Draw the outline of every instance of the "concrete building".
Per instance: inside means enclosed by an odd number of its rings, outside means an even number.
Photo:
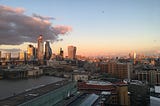
[[[74,81],[88,81],[89,78],[88,73],[84,72],[75,72],[74,71],[73,76]]]
[[[122,63],[112,62],[108,62],[108,68],[107,73],[108,73],[114,76],[115,77],[119,78],[120,79],[126,79],[130,80],[132,75],[133,67],[134,66],[130,63]]]
[[[105,62],[101,62],[103,63],[99,63],[98,65],[100,69],[100,70],[103,74],[104,71],[104,73],[108,73],[108,64]]]
[[[49,60],[51,58],[52,54],[52,50],[50,46],[49,41],[46,41],[45,46],[45,54],[44,58],[45,60]]]
[[[142,81],[147,82],[151,85],[160,85],[160,71],[159,71],[155,69],[144,69],[136,71],[137,79],[138,80]]]
[[[131,102],[130,101],[130,94],[128,92],[128,85],[122,84],[118,84],[117,86],[118,100],[118,104],[120,104],[122,106],[130,106]]]
[[[76,47],[74,46],[68,46],[68,58],[73,60],[74,59],[76,58]]]
[[[43,74],[43,70],[41,69],[31,69],[29,70],[28,71],[28,77],[37,77]]]
[[[101,72],[103,73],[107,73],[113,76],[114,77],[121,79],[129,79],[129,81],[132,77],[133,65],[130,63],[125,63],[111,62],[101,62],[98,64],[98,68],[99,67]]]
[[[28,77],[27,74],[27,70],[24,68],[13,68],[9,69],[4,69],[4,78],[9,79],[16,79],[27,78]]]
[[[38,60],[43,60],[44,56],[44,50],[43,37],[42,35],[39,35],[38,40],[38,45],[37,52],[37,56]]]
[[[47,66],[51,66],[62,65],[67,65],[67,62],[66,61],[62,61],[52,60],[48,60],[47,62]]]

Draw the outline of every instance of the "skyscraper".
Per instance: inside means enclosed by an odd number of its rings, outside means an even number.
[[[64,53],[61,47],[60,49],[60,53],[59,53],[62,58],[64,54]]]
[[[38,40],[38,45],[37,52],[37,56],[38,60],[43,60],[43,52],[44,54],[43,46],[44,48],[43,43],[43,36],[41,35],[39,35]]]
[[[19,60],[25,61],[26,59],[26,52],[22,51],[20,51],[19,54]],[[28,54],[27,53],[27,55],[28,55]]]
[[[6,61],[10,61],[11,59],[11,53],[5,53],[5,57]]]
[[[1,50],[0,52],[0,60],[1,58]]]
[[[74,46],[68,46],[68,58],[71,59],[75,59],[76,57],[76,47]]]
[[[132,59],[136,59],[136,52],[131,52],[133,53],[129,53],[129,58]]]
[[[28,44],[27,51],[27,60],[33,60],[35,57],[35,50],[34,46],[30,44],[29,46]]]
[[[50,46],[49,41],[46,41],[45,46],[45,57],[43,57],[47,60],[49,60],[51,58],[52,54],[52,50]]]

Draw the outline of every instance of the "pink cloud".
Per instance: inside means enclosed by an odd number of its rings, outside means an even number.
[[[56,34],[65,34],[72,31],[72,27],[71,26],[57,25],[53,27],[54,30]]]
[[[9,45],[15,45],[22,44],[25,42],[30,42],[34,43],[38,42],[36,40],[39,35],[43,35],[44,40],[49,40],[53,42],[59,40],[59,34],[65,34],[72,30],[73,29],[69,26],[60,25],[56,26],[53,26],[51,21],[50,20],[55,18],[45,16],[35,15],[34,13],[34,16],[29,16],[24,13],[24,9],[22,8],[13,8],[8,6],[0,5],[0,35],[1,39],[0,40],[0,44]]]
[[[0,11],[1,12],[5,12],[5,11],[17,13],[24,13],[25,10],[22,8],[13,8],[8,6],[2,5],[0,5],[1,10]]]

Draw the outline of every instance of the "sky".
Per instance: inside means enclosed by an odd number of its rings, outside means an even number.
[[[0,15],[0,35],[2,39],[0,41],[0,49],[2,50],[6,49],[15,50],[26,50],[29,43],[24,43],[29,42],[34,45],[36,45],[36,42],[39,32],[42,33],[46,40],[51,40],[52,42],[51,47],[54,53],[58,53],[60,47],[62,47],[67,56],[67,46],[72,45],[77,46],[77,55],[94,56],[124,55],[128,55],[130,52],[134,51],[138,53],[153,54],[159,54],[160,52],[160,0],[0,0],[0,13],[3,7],[3,10],[6,17],[4,19],[1,13]],[[8,15],[8,10],[5,10],[3,6],[8,7],[10,11],[14,9],[13,13]],[[9,33],[4,31],[8,31],[8,26],[4,27],[8,22],[12,22],[9,25]],[[12,29],[16,24],[16,27],[13,31]],[[3,25],[3,21],[5,22]]]

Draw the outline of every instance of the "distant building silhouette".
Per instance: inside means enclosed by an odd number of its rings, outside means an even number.
[[[62,56],[64,56],[64,53],[61,47],[60,49],[60,56],[64,57]]]
[[[0,60],[1,58],[1,50],[0,52]]]
[[[25,61],[26,59],[26,52],[22,51],[20,51],[19,54],[19,60]]]
[[[5,59],[6,61],[10,61],[11,59],[11,53],[5,53]]]
[[[129,58],[132,59],[136,59],[136,52],[131,52],[133,53],[129,53]]]
[[[75,59],[76,57],[76,47],[74,46],[68,46],[68,58],[71,59]]]
[[[131,52],[133,53],[129,53],[129,58],[133,60],[134,64],[136,63],[136,59],[137,57],[136,52]]]
[[[43,60],[43,59],[44,55],[43,57],[44,52],[43,47],[44,47],[43,42],[43,36],[41,35],[39,35],[38,40],[38,45],[37,52],[37,56],[38,60]]]
[[[35,51],[36,51],[33,45],[29,44],[31,45],[28,45],[27,50],[27,60],[33,60],[34,59],[36,54]]]
[[[47,60],[49,60],[51,58],[52,54],[52,50],[50,46],[49,41],[46,41],[45,46],[45,54],[44,58]]]

